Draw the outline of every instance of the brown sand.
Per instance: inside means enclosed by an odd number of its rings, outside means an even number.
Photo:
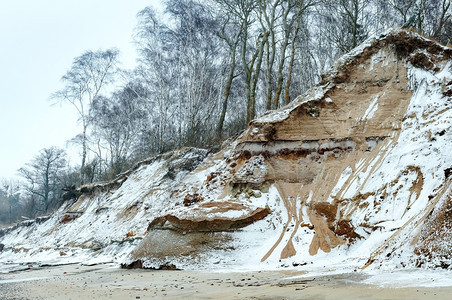
[[[452,292],[452,287],[434,288],[417,287],[403,288],[381,288],[374,286],[362,284],[366,275],[354,274],[346,274],[313,278],[294,279],[292,277],[303,273],[295,271],[227,272],[222,273],[203,271],[160,271],[138,270],[124,270],[108,265],[88,266],[70,265],[56,267],[38,268],[6,274],[0,274],[0,299],[152,299],[290,299],[449,299]]]

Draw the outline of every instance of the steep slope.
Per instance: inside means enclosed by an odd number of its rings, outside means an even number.
[[[167,211],[168,202],[164,200],[169,198],[176,181],[182,183],[188,174],[207,157],[208,151],[199,149],[182,149],[137,164],[131,171],[121,175],[115,180],[109,183],[84,186],[78,190],[71,193],[75,199],[70,200],[52,216],[32,221],[28,221],[0,232],[0,242],[6,246],[0,256],[0,262],[7,264],[27,264],[36,262],[42,264],[72,262],[79,262],[92,263],[119,259],[131,251],[144,235],[153,215],[159,215]]]
[[[317,226],[326,230],[317,230],[309,248],[310,255],[316,254],[319,248],[328,252],[334,247],[345,242],[350,243],[357,239],[371,241],[379,234],[385,242],[371,252],[368,264],[381,257],[389,257],[408,242],[415,243],[426,218],[450,187],[444,171],[451,166],[450,136],[451,114],[450,89],[451,83],[450,64],[451,50],[410,32],[391,32],[363,45],[352,54],[341,59],[332,74],[324,77],[323,84],[282,111],[266,115],[253,121],[238,147],[243,157],[265,157],[266,181],[275,183],[284,193],[279,193],[284,199],[297,198],[301,203],[298,214],[311,221],[320,220]],[[285,247],[293,248],[292,241],[299,226],[295,227]],[[374,245],[364,242],[362,247],[372,249]],[[438,241],[433,233],[439,230],[434,230],[427,236]],[[446,249],[445,240],[441,238],[442,249]]]
[[[184,149],[144,162],[112,183],[82,188],[73,194],[78,198],[47,219],[9,229],[0,233],[0,243],[6,245],[0,255],[0,263],[25,263],[33,261],[116,261],[127,267],[178,268],[274,268],[280,266],[302,266],[306,269],[324,267],[328,269],[387,268],[410,266],[434,266],[450,268],[452,256],[451,216],[452,118],[452,49],[444,47],[413,32],[394,30],[369,40],[340,59],[319,85],[280,110],[269,113],[253,121],[243,134],[217,154],[195,149]]]

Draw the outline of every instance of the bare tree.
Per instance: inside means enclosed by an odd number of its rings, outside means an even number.
[[[441,3],[440,10],[441,11],[440,15],[439,20],[438,20],[433,33],[432,36],[436,38],[441,39],[443,33],[446,28],[446,24],[450,23],[451,14],[450,13],[450,8],[451,4],[450,0],[443,0],[439,3]],[[449,39],[451,38],[450,31],[444,34],[449,37],[445,37]]]
[[[405,24],[408,20],[410,13],[414,8],[417,0],[391,0],[387,1],[387,0],[383,2],[385,2],[389,4],[401,18],[401,22],[399,22],[399,26]]]
[[[113,175],[117,174],[124,170],[132,149],[146,116],[146,111],[143,109],[142,100],[145,93],[141,86],[130,83],[123,88],[113,93],[111,97],[99,96],[93,100],[92,109],[93,137],[98,139],[97,145],[99,149],[98,156],[102,161],[108,161],[107,166],[109,173]],[[101,150],[106,149],[106,157],[102,157]]]
[[[273,67],[277,51],[276,25],[276,21],[280,18],[279,8],[282,2],[281,0],[270,1],[264,0],[259,0],[258,3],[259,4],[258,9],[259,20],[262,28],[264,32],[268,32],[268,38],[266,42],[266,76],[265,80],[266,90],[266,110],[272,109],[273,81]]]
[[[77,110],[82,127],[81,139],[82,149],[82,155],[80,172],[81,184],[85,182],[83,172],[87,160],[88,140],[88,130],[90,123],[90,111],[93,100],[100,95],[105,86],[112,82],[116,69],[118,54],[118,50],[114,49],[103,51],[87,51],[80,56],[74,59],[71,69],[61,78],[64,84],[64,88],[53,94],[52,98],[62,102],[68,102]]]
[[[371,13],[369,12],[371,0],[324,0],[322,5],[319,8],[319,12],[322,24],[318,24],[323,27],[322,38],[326,38],[329,42],[334,44],[340,51],[340,54],[346,53],[355,47],[367,37]]]
[[[282,34],[279,59],[279,63],[277,73],[277,82],[273,102],[273,107],[276,108],[279,106],[280,95],[282,94],[284,77],[288,75],[288,81],[290,85],[290,76],[294,61],[295,51],[294,44],[299,32],[300,26],[301,18],[308,8],[315,4],[312,0],[290,0],[285,4],[281,4],[282,8],[281,20]],[[284,74],[287,53],[286,52],[291,41],[292,43],[292,51],[291,58],[289,62],[289,74]],[[290,103],[290,99],[286,93],[285,104]]]
[[[433,0],[429,1],[425,1],[421,4],[424,9],[423,16],[423,33],[429,36],[431,36],[443,43],[447,43],[451,40],[452,36],[451,11],[451,0]]]
[[[239,44],[241,35],[243,31],[242,24],[237,20],[236,16],[228,14],[224,7],[222,7],[218,13],[219,17],[217,21],[220,27],[217,33],[218,36],[227,46],[225,55],[228,56],[227,61],[229,69],[227,74],[223,96],[224,96],[221,107],[221,111],[217,126],[217,136],[221,139],[224,123],[226,116],[229,98],[231,93],[232,81],[242,73],[234,74],[237,67],[237,48]],[[221,0],[218,2],[221,4]]]
[[[166,43],[166,27],[158,18],[152,8],[148,7],[138,13],[138,19],[139,23],[137,37],[137,42],[139,53],[139,64],[135,71],[137,79],[148,91],[144,97],[144,104],[147,111],[149,119],[147,125],[142,130],[140,138],[140,149],[147,148],[150,153],[160,153],[169,149],[170,145],[177,144],[174,140],[176,137],[174,132],[175,124],[170,121],[175,117],[175,85],[177,81],[177,71],[173,66],[175,60],[170,51],[170,44]]]
[[[39,154],[29,163],[27,163],[25,167],[19,169],[20,175],[24,178],[26,183],[24,187],[34,201],[39,203],[40,208],[36,209],[41,212],[46,213],[50,207],[58,204],[60,199],[62,186],[60,178],[63,174],[66,164],[66,155],[64,150],[54,147],[41,150]]]
[[[13,223],[17,217],[17,213],[13,212],[19,208],[20,196],[20,185],[17,181],[13,180],[2,179],[0,186],[0,199],[5,207],[8,215],[9,223]],[[0,212],[1,214],[1,209]]]
[[[145,9],[140,13],[139,42],[141,60],[147,65],[141,65],[138,70],[139,75],[149,91],[148,107],[156,112],[151,114],[152,118],[151,123],[156,123],[154,127],[161,141],[161,149],[167,149],[166,145],[174,139],[177,147],[185,145],[195,146],[206,145],[210,136],[215,134],[215,124],[213,116],[218,109],[218,103],[221,96],[219,81],[221,77],[220,71],[219,41],[216,35],[215,21],[208,8],[198,1],[186,0],[172,0],[166,2],[166,11],[172,22],[160,21],[151,9]]]
[[[227,13],[235,18],[237,23],[241,30],[240,41],[240,48],[241,64],[245,86],[246,102],[246,124],[255,117],[256,111],[256,91],[265,50],[264,48],[267,42],[269,32],[263,32],[257,28],[257,33],[255,26],[253,29],[253,25],[256,21],[257,17],[256,10],[258,7],[258,1],[254,0],[220,0],[216,2],[222,6]]]

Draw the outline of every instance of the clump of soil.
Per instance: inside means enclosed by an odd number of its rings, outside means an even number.
[[[160,267],[149,267],[151,268],[144,267],[144,263],[142,259],[138,259],[129,264],[123,263],[119,266],[124,269],[142,269],[161,270],[182,270],[178,268],[177,269],[176,265],[166,262],[160,265],[158,266]]]
[[[446,179],[450,177],[452,174],[452,167],[450,168],[448,168],[444,170],[445,176]]]
[[[420,68],[431,70],[433,70],[435,66],[428,56],[423,53],[416,53],[416,54],[409,56],[407,60],[415,67]]]
[[[74,215],[64,214],[60,222],[62,224],[67,224],[71,222],[77,218],[79,216]]]
[[[352,242],[357,238],[361,237],[355,232],[354,227],[351,223],[350,220],[339,220],[335,226],[333,231],[336,235],[344,237],[351,243]]]
[[[319,202],[313,204],[312,207],[319,215],[326,217],[328,224],[332,224],[335,221],[337,212],[337,205],[334,205],[327,202]]]
[[[187,194],[184,198],[183,202],[186,207],[193,205],[195,203],[196,203],[200,202],[204,200],[202,196],[203,195],[197,194],[199,193],[196,193],[192,194]]]

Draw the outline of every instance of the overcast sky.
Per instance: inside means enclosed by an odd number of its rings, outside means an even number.
[[[107,49],[116,46],[121,52],[121,60],[125,66],[133,67],[136,57],[136,53],[132,38],[133,30],[137,23],[136,13],[148,5],[157,5],[162,1],[156,0],[16,0],[12,1],[2,1],[0,12],[0,178],[9,178],[17,175],[17,170],[31,160],[41,149],[53,146],[64,147],[66,141],[80,132],[74,109],[68,105],[52,107],[48,97],[61,87],[60,79],[70,67],[74,58],[87,50]]]

